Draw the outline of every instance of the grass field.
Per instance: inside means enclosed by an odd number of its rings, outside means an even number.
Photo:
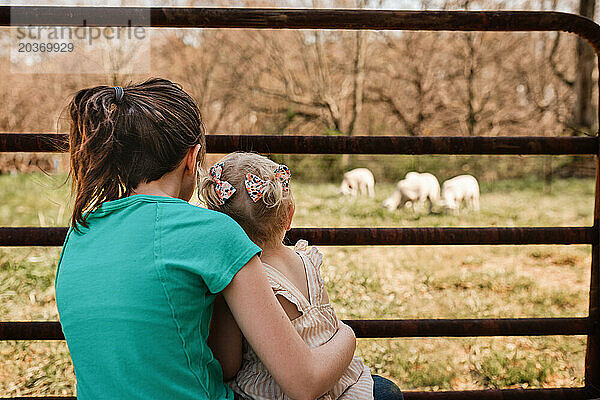
[[[336,311],[341,318],[469,318],[508,317],[567,317],[587,315],[590,259],[590,246],[489,246],[387,247],[366,246],[362,247],[322,247],[324,262],[322,273]],[[463,390],[481,388],[573,386],[583,384],[585,337],[552,337],[359,340],[358,353],[375,372],[391,378],[404,390]],[[296,227],[409,226],[592,226],[594,183],[589,179],[556,180],[549,186],[542,181],[522,179],[482,185],[481,213],[460,215],[429,215],[407,211],[388,212],[379,205],[393,190],[393,184],[378,185],[376,200],[339,198],[334,184],[292,183],[297,205]],[[59,248],[0,248],[0,320],[57,320],[53,283]],[[0,342],[0,395],[64,395],[74,393],[75,381],[65,342]],[[69,217],[69,185],[61,185],[66,178],[32,175],[0,176],[0,226],[65,226]]]

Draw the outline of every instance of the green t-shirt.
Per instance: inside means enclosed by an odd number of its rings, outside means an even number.
[[[226,215],[197,207],[176,198],[145,195],[136,195],[104,203],[87,217],[89,228],[81,228],[81,233],[70,228],[63,248],[56,276],[56,299],[63,330],[71,355],[77,380],[78,399],[159,399],[163,400],[234,399],[231,390],[223,383],[222,370],[206,343],[215,295],[226,287],[234,276],[260,249],[246,235],[240,226]]]

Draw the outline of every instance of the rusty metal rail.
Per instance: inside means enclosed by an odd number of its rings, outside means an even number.
[[[363,338],[423,337],[469,337],[492,336],[536,336],[559,335],[588,335],[593,330],[593,322],[587,317],[574,317],[572,318],[532,318],[500,319],[433,319],[379,320],[344,320],[348,325],[352,327],[358,337]],[[23,322],[0,322],[0,341],[5,340],[65,340],[59,321],[25,321]]]
[[[22,25],[45,26],[77,26],[102,27],[110,26],[119,27],[194,28],[297,29],[352,29],[375,30],[490,31],[562,31],[574,33],[585,39],[599,52],[600,46],[600,27],[589,19],[581,16],[559,12],[519,11],[423,11],[316,9],[205,8],[114,7],[1,6],[0,11],[0,26]],[[18,20],[11,19],[17,12]]]
[[[449,392],[407,392],[404,396],[406,400],[502,400],[523,400],[528,399],[551,400],[576,400],[591,399],[596,397],[597,393],[585,388],[555,388],[553,389],[520,389],[486,390],[461,391]]]
[[[300,239],[304,239],[315,245],[349,246],[376,245],[523,245],[560,244],[564,245],[579,244],[595,244],[599,237],[593,227],[499,227],[471,228],[437,227],[435,228],[293,228],[286,235],[287,243],[294,243]],[[0,246],[62,246],[67,232],[67,227],[0,227]]]
[[[598,137],[463,137],[441,136],[419,137],[383,136],[291,136],[253,135],[207,135],[206,140],[207,151],[211,153],[228,153],[234,151],[255,151],[261,153],[280,154],[449,154],[534,155],[559,155],[563,154],[578,155],[595,155],[598,147]],[[0,133],[0,152],[59,152],[68,150],[68,134],[32,133]]]
[[[540,244],[591,244],[597,241],[597,234],[592,227],[557,227],[509,228],[505,227],[497,228],[453,228],[446,227],[442,228],[294,228],[286,236],[292,244],[299,239],[303,238],[312,243],[323,245],[371,245],[375,244],[384,245],[517,245]]]

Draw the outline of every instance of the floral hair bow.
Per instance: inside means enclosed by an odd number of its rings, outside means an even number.
[[[268,185],[268,182],[251,173],[247,173],[245,179],[245,185],[248,193],[253,202],[257,202],[263,197]],[[291,173],[288,167],[284,165],[279,165],[275,171],[275,179],[280,181],[284,192],[289,192],[289,181],[291,177]]]
[[[219,205],[223,205],[227,199],[231,197],[237,190],[228,182],[220,179],[222,174],[223,168],[223,162],[219,162],[210,167],[209,171],[210,177],[214,180],[215,184],[215,190],[218,196],[219,200]]]

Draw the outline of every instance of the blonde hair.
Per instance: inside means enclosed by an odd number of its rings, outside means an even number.
[[[203,173],[198,186],[198,197],[203,200],[209,209],[222,212],[228,215],[238,222],[252,241],[261,247],[266,244],[281,240],[291,216],[293,200],[290,190],[286,190],[280,180],[275,178],[275,171],[279,164],[263,156],[254,153],[236,152],[223,157],[220,161],[223,165],[220,180],[229,182],[235,189],[235,193],[221,205],[221,200],[216,191],[216,182],[207,171]],[[256,202],[252,201],[246,189],[244,181],[247,173],[252,173],[268,183],[262,198]]]

